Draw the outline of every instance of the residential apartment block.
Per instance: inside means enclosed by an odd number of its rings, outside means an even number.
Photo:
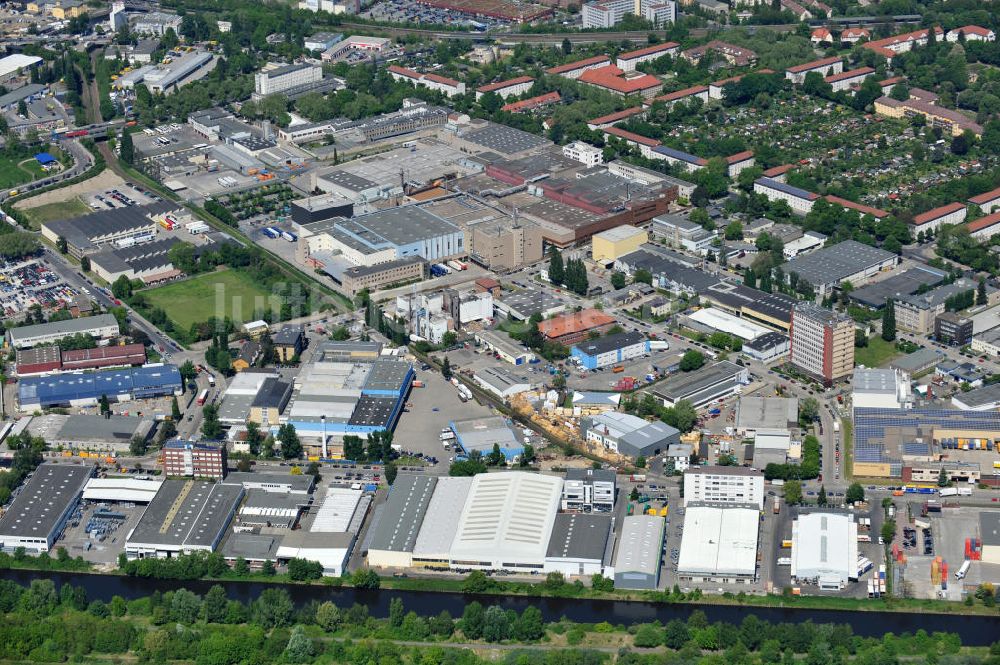
[[[227,469],[226,446],[215,446],[179,440],[175,440],[166,443],[161,454],[165,476],[178,476],[221,479],[225,476]]]

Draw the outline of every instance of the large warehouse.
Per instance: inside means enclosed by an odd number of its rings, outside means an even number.
[[[599,514],[559,513],[555,518],[546,553],[545,572],[559,572],[568,577],[578,577],[603,574],[605,565],[610,559],[609,545],[614,542],[611,516]]]
[[[445,569],[449,567],[450,550],[458,527],[459,520],[472,486],[473,477],[455,477],[443,476],[438,478],[426,512],[434,518],[423,520],[412,551],[412,566]]]
[[[744,507],[723,507],[689,505],[686,510],[684,531],[676,573],[681,579],[696,582],[752,583],[755,578],[759,520],[759,512],[756,508]]]
[[[188,480],[166,480],[146,509],[135,528],[128,534],[125,545],[125,552],[129,559],[153,557],[166,558],[196,551],[211,552],[216,550],[233,518],[244,495],[243,486]]]
[[[400,474],[392,485],[386,502],[376,510],[367,540],[368,565],[372,567],[405,568],[412,566],[413,551],[432,498],[438,478],[434,476]]]
[[[31,412],[55,406],[95,406],[103,395],[110,400],[121,402],[160,396],[179,394],[182,387],[180,373],[175,365],[152,365],[137,368],[85,373],[69,373],[51,376],[25,378],[18,383],[18,403],[22,412]]]
[[[77,504],[88,481],[94,473],[95,466],[45,463],[38,467],[0,519],[0,550],[11,552],[20,547],[31,553],[49,552]]]
[[[849,579],[857,574],[858,549],[857,540],[857,525],[852,515],[835,513],[818,512],[799,516],[793,523],[792,536],[791,576],[794,581],[816,583],[821,590],[838,590],[847,585]]]
[[[665,534],[665,520],[661,517],[650,515],[625,516],[614,560],[614,586],[619,589],[641,589],[656,590],[659,585],[660,566]]]
[[[453,568],[507,570],[522,572],[540,571],[544,569],[548,543],[560,502],[563,479],[553,476],[546,476],[523,472],[508,472],[495,474],[481,474],[474,477],[467,501],[460,517],[456,534],[451,550],[451,564]]]
[[[7,329],[7,339],[9,344],[17,349],[31,348],[37,345],[55,342],[63,338],[80,334],[87,334],[99,340],[109,339],[118,336],[120,332],[118,320],[112,314],[103,314],[95,316],[79,318],[12,328]]]

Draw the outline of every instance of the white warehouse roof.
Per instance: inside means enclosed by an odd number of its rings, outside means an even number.
[[[696,506],[690,506],[686,509],[685,524],[677,570],[679,575],[724,576],[753,576],[755,572],[759,522],[759,511],[751,508]]]
[[[22,54],[13,54],[0,59],[0,77],[4,77],[14,73],[19,70],[39,64],[43,60],[41,57]]]
[[[459,521],[457,531],[451,549],[451,558],[454,565],[461,565],[466,562],[483,567],[507,568],[509,564],[543,565],[552,528],[561,499],[562,478],[523,472],[503,472],[476,475]]]
[[[851,575],[857,572],[857,525],[851,515],[832,513],[812,513],[800,516],[793,524],[793,539],[791,574],[793,579],[809,579],[813,578],[838,580],[842,583],[846,583]]]
[[[317,512],[316,517],[310,530],[311,532],[340,533],[347,532],[362,495],[363,491],[342,488],[330,487],[327,491],[322,503]]]
[[[146,480],[124,477],[112,477],[110,478],[91,478],[84,487],[82,498],[88,501],[106,501],[119,502],[150,503],[162,484],[163,480]]]
[[[739,337],[744,340],[752,340],[771,331],[765,327],[714,308],[703,308],[689,315],[690,319],[707,327]]]
[[[438,478],[426,512],[432,518],[423,520],[413,548],[413,556],[421,558],[447,559],[457,530],[460,517],[472,486],[473,477],[452,477],[445,476]]]

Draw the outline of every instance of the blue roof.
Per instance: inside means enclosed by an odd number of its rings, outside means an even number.
[[[58,161],[49,153],[45,152],[41,152],[37,154],[36,153],[35,158],[40,164],[44,165],[52,163],[56,163]]]
[[[659,145],[652,148],[653,152],[659,153],[678,160],[694,164],[703,165],[706,161],[705,159],[685,152],[662,145]]]
[[[136,368],[94,372],[61,374],[50,376],[24,378],[18,384],[18,399],[21,404],[38,404],[44,406],[64,404],[79,400],[97,399],[104,395],[113,398],[119,395],[128,395],[135,398],[140,398],[171,393],[181,387],[181,377],[175,365],[154,365]]]
[[[760,184],[766,187],[808,200],[814,200],[820,197],[816,194],[800,188],[794,187],[770,178],[762,177],[756,180],[754,184]]]

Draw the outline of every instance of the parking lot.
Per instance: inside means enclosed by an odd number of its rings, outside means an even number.
[[[427,471],[438,474],[446,474],[449,466],[449,459],[454,453],[445,450],[440,439],[441,430],[452,421],[491,415],[493,411],[490,407],[481,405],[474,399],[464,403],[459,399],[457,390],[435,370],[422,370],[417,362],[417,380],[422,381],[426,387],[412,389],[406,408],[395,431],[394,442],[400,445],[405,452],[418,453],[437,459],[437,464],[430,464]]]
[[[96,211],[107,209],[113,209],[134,206],[141,206],[160,201],[160,197],[147,191],[131,183],[119,187],[96,191],[86,198],[86,202]]]
[[[131,503],[95,503],[83,502],[70,519],[64,532],[56,543],[56,547],[65,547],[71,557],[82,556],[85,560],[100,564],[111,564],[117,560],[118,553],[122,551],[127,535],[137,524],[144,510],[144,506]]]
[[[31,259],[22,261],[0,263],[0,306],[3,310],[5,319],[19,317],[36,304],[44,309],[59,309],[79,294],[48,266],[46,260]]]

